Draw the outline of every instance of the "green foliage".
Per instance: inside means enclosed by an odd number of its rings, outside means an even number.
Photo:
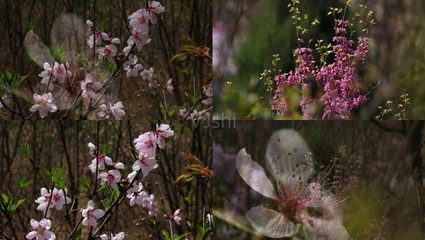
[[[60,187],[58,188],[63,190],[65,187],[65,172],[63,167],[62,167],[55,170],[52,175],[52,182],[54,185]]]
[[[0,94],[2,95],[8,92],[14,91],[16,89],[20,87],[27,77],[28,76],[19,76],[16,72],[9,70],[5,70],[0,73]]]
[[[274,88],[274,76],[281,74],[282,70],[278,69],[278,64],[281,60],[281,58],[279,54],[274,54],[273,57],[272,64],[272,68],[263,70],[263,71],[260,75],[259,79],[263,81],[267,89],[267,93],[268,92],[272,93]]]
[[[209,224],[204,224],[202,225],[198,225],[198,227],[197,232],[200,237],[200,239],[202,239],[208,235],[212,230],[211,225]]]
[[[0,204],[0,209],[10,216],[24,203],[26,199],[20,199],[15,202],[13,202],[12,196],[4,193],[1,193]]]
[[[100,191],[103,191],[107,193],[108,197],[104,198],[102,201],[102,205],[104,209],[108,209],[112,204],[113,202],[119,198],[121,194],[118,188],[116,190],[108,186],[110,185],[104,184],[101,189]]]
[[[179,235],[173,235],[173,237],[171,237],[170,233],[166,230],[162,230],[161,232],[164,240],[180,240],[185,239],[188,235],[188,233],[186,233]]]
[[[408,105],[410,105],[410,101],[409,94],[405,93],[400,96],[400,100],[398,104],[395,104],[393,100],[388,100],[385,105],[381,106],[378,107],[379,112],[377,116],[375,116],[376,121],[377,120],[388,120],[392,119],[399,120],[404,120],[408,119],[407,117],[407,113],[406,113]]]
[[[30,185],[31,181],[27,180],[23,177],[18,176],[16,179],[16,182],[19,188],[20,189],[22,190],[26,188]]]
[[[65,174],[64,169],[63,167],[56,169],[53,171],[51,171],[45,167],[41,165],[40,164],[40,169],[44,176],[46,176],[49,180],[54,186],[58,186],[59,189],[64,189],[65,187]]]
[[[80,178],[79,181],[82,187],[82,194],[86,195],[87,194],[90,192],[90,181],[86,176],[85,178],[84,176]]]
[[[102,153],[106,155],[111,155],[112,149],[112,145],[109,143],[105,143],[107,144],[102,144],[100,147]]]
[[[67,53],[63,46],[59,45],[54,48],[51,49],[51,54],[52,56],[55,60],[56,61],[60,63],[64,63],[64,65],[67,61],[67,57],[68,59]]]
[[[26,157],[30,158],[32,154],[31,152],[31,148],[30,148],[29,144],[25,144],[22,148],[21,151],[24,155]]]

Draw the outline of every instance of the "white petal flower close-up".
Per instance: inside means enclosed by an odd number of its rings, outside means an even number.
[[[332,194],[325,191],[319,182],[313,181],[309,182],[313,173],[313,161],[311,157],[311,151],[306,142],[299,133],[291,129],[284,129],[275,132],[269,140],[266,151],[266,161],[268,172],[274,181],[270,180],[266,171],[261,165],[252,159],[245,149],[240,150],[236,157],[236,167],[241,177],[252,189],[275,202],[277,207],[273,209],[262,205],[251,208],[246,214],[247,219],[255,230],[262,235],[273,238],[291,237],[302,231],[306,239],[319,239],[340,240],[349,239],[348,233],[342,224],[342,215],[338,208],[336,199]],[[311,214],[312,211],[321,214]]]

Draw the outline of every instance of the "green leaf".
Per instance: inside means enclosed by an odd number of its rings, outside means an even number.
[[[81,177],[79,180],[81,185],[82,185],[83,193],[87,194],[88,192],[89,194],[90,188],[90,181],[89,179],[85,177]]]
[[[171,240],[171,237],[168,231],[164,229],[161,231],[161,232],[164,240]]]
[[[26,199],[24,198],[25,199],[20,199],[11,206],[11,214],[13,214],[16,210],[18,207],[24,203]]]
[[[29,158],[29,156],[30,158],[32,154],[31,153],[31,149],[29,145],[30,144],[25,144],[21,150],[21,151],[25,156]]]
[[[189,195],[185,197],[184,200],[190,205],[195,201],[195,197],[193,195]]]
[[[65,185],[65,173],[63,167],[61,167],[54,171],[54,172],[51,179],[53,184],[59,186],[60,189],[64,189]]]
[[[9,204],[11,200],[9,196],[3,193],[1,193],[1,196],[2,204],[0,205],[1,207],[9,205]]]
[[[104,144],[100,146],[100,148],[103,154],[108,155],[112,154],[111,153],[112,148],[110,143],[106,143],[108,144]]]
[[[26,180],[25,178],[18,176],[16,179],[16,181],[18,185],[19,189],[24,189],[29,186],[31,182]]]
[[[50,181],[52,178],[52,173],[45,167],[41,165],[40,164],[40,169],[44,176],[46,176]]]

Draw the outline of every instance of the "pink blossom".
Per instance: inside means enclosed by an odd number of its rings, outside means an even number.
[[[89,28],[89,30],[92,34],[87,41],[88,46],[91,48],[95,47],[93,46],[95,45],[99,45],[104,41],[110,41],[109,35],[97,29],[94,29],[93,22],[89,21],[91,20],[86,20],[88,21],[86,22]]]
[[[297,67],[292,71],[275,76],[276,88],[272,102],[272,109],[280,116],[287,114],[288,103],[284,96],[285,89],[289,87],[301,86],[302,92],[301,108],[305,119],[310,119],[316,117],[314,116],[318,111],[321,102],[324,106],[322,119],[350,119],[352,111],[358,108],[367,101],[367,97],[361,94],[358,86],[362,81],[355,68],[355,65],[363,63],[367,59],[368,43],[368,37],[359,37],[357,49],[354,46],[354,41],[347,38],[347,28],[351,24],[346,20],[338,20],[333,39],[334,44],[332,50],[335,55],[334,62],[318,67],[315,66],[312,48],[297,48],[294,52],[296,59]],[[324,93],[320,96],[313,96],[312,89],[318,87],[320,92]],[[302,39],[299,39],[299,43],[302,44]]]
[[[121,175],[119,171],[117,170],[110,170],[107,172],[101,172],[99,175],[99,179],[101,179],[101,184],[103,184],[107,182],[112,188],[116,189],[117,187],[117,183],[120,182],[121,178]]]
[[[113,62],[113,57],[115,57],[117,53],[117,47],[113,44],[109,44],[104,47],[101,47],[97,49],[97,51],[99,55],[99,59],[106,58],[108,61]]]
[[[30,223],[33,230],[26,235],[26,239],[34,239],[34,238],[38,240],[51,240],[56,239],[56,238],[55,234],[51,231],[50,232],[51,225],[51,221],[48,219],[42,218],[39,222],[33,219],[31,219]]]
[[[157,137],[157,143],[160,148],[163,149],[165,145],[165,141],[164,138],[168,138],[169,137],[174,136],[174,132],[170,127],[168,124],[163,124],[161,123],[160,125],[156,124],[156,129],[155,134]]]
[[[132,32],[132,34],[127,41],[127,44],[130,45],[136,44],[136,47],[139,52],[142,50],[143,46],[144,46],[150,42],[151,40],[149,36],[149,32],[147,31],[138,30],[134,29]]]
[[[124,169],[125,169],[125,168],[124,164],[120,162],[115,162],[117,163],[113,163],[108,167],[112,170],[117,170],[117,171],[121,169],[121,170]]]
[[[125,233],[124,232],[120,232],[120,233],[113,235],[112,233],[108,234],[104,234],[100,235],[100,239],[103,240],[124,240],[125,236]]]
[[[127,180],[128,182],[132,182],[137,175],[137,171],[133,171],[127,176]]]
[[[101,152],[94,144],[90,142],[88,145],[88,146],[90,149],[90,155],[94,158],[89,166],[90,170],[94,173],[96,172],[96,164],[98,170],[104,170],[105,168],[105,164],[108,165],[112,165],[113,163],[112,159],[106,155]]]
[[[139,9],[128,17],[130,25],[131,27],[132,25],[133,29],[144,32],[148,32],[149,14],[146,10],[147,9]]]
[[[154,70],[151,66],[149,69],[145,69],[140,73],[140,77],[141,75],[143,79],[149,81],[147,82],[152,82],[154,78]]]
[[[141,135],[132,142],[135,144],[135,149],[142,153],[146,154],[149,157],[154,157],[156,156],[157,138],[155,133],[153,132],[146,132]]]
[[[142,207],[146,208],[150,211],[147,213],[151,216],[152,216],[156,217],[157,213],[155,198],[153,194],[152,194],[148,197],[143,198]]]
[[[140,73],[140,77],[141,75],[143,79],[148,81],[148,86],[151,88],[156,88],[160,86],[155,80],[155,75],[154,70],[151,66],[149,69],[145,69]]]
[[[48,85],[48,90],[52,90],[53,88],[53,81],[57,80],[56,79],[53,75],[53,70],[49,63],[47,62],[45,62],[43,66],[44,70],[44,71],[39,74],[40,77],[42,77],[41,83],[45,85]]]
[[[138,205],[142,205],[145,198],[149,198],[149,196],[147,192],[143,191],[143,186],[141,182],[139,182],[138,187],[129,193],[128,193],[126,197],[130,199],[130,206],[132,206],[136,204]]]
[[[132,169],[135,171],[139,171],[137,170],[141,169],[144,177],[146,177],[149,173],[151,171],[157,168],[158,166],[157,162],[154,156],[150,156],[147,154],[143,152],[141,152],[137,161],[133,164]]]
[[[174,213],[172,217],[171,217],[174,222],[179,225],[180,225],[181,218],[180,215],[180,209],[177,209]]]
[[[121,120],[125,114],[124,107],[121,101],[117,102],[118,103],[113,104],[109,102],[107,104],[103,104],[99,107],[100,109],[99,113],[98,111],[98,116],[102,118],[108,119]]]
[[[172,79],[169,79],[166,84],[166,89],[169,93],[173,93],[174,88],[172,84]]]
[[[94,82],[91,74],[87,74],[84,81],[82,82],[81,83],[82,97],[85,98],[93,99],[95,96],[97,91],[102,88],[102,83],[98,82]]]
[[[53,67],[53,74],[60,83],[62,83],[68,78],[72,76],[72,73],[68,70],[67,63],[66,66],[64,64],[60,64],[56,62],[55,63]]]
[[[96,227],[97,225],[97,221],[105,215],[105,213],[103,210],[99,209],[94,210],[94,204],[93,200],[89,200],[89,201],[86,208],[82,210],[82,217],[84,217],[82,224],[86,226],[89,225],[93,227]]]
[[[246,153],[245,149],[240,150],[236,157],[236,165],[241,178],[253,189],[264,196],[275,201],[279,207],[278,211],[262,206],[253,207],[246,213],[246,217],[256,231],[265,236],[273,238],[291,237],[302,229],[305,235],[309,236],[313,239],[333,239],[337,240],[348,239],[348,234],[342,223],[342,217],[336,205],[336,201],[334,196],[323,191],[319,182],[312,182],[308,183],[313,173],[313,166],[312,159],[306,155],[310,150],[306,142],[295,130],[285,129],[276,132],[272,135],[267,146],[266,157],[268,168],[276,183],[275,188],[261,165],[251,159],[250,155]],[[324,214],[310,214],[308,209],[312,209]]]
[[[144,67],[140,64],[136,62],[138,62],[138,60],[137,56],[133,55],[129,56],[127,61],[125,61],[123,65],[123,69],[128,72],[126,74],[127,78],[133,77],[137,77],[139,74],[139,70],[140,72],[143,68]]]
[[[158,14],[164,13],[165,9],[158,1],[149,1],[148,6],[147,13],[148,11],[149,20],[152,24],[156,24],[157,19],[156,16]]]
[[[39,95],[35,93],[34,94],[33,96],[35,103],[30,109],[31,112],[34,112],[39,111],[39,114],[41,118],[43,118],[47,116],[48,112],[55,112],[57,111],[57,107],[53,102],[53,98],[51,93],[49,92],[50,93],[45,93],[41,95]]]
[[[40,204],[37,208],[37,210],[43,211],[44,214],[45,212],[47,217],[50,217],[50,208],[51,208],[55,207],[58,211],[62,209],[64,204],[69,204],[71,203],[71,199],[67,196],[66,197],[67,189],[63,190],[55,188],[54,187],[52,195],[51,197],[50,191],[45,188],[41,188],[40,192],[41,196],[36,200],[34,201],[39,204]]]
[[[39,210],[46,214],[47,217],[50,217],[50,208],[53,208],[54,206],[54,205],[51,201],[49,205],[50,194],[49,191],[45,188],[41,188],[40,192],[41,194],[41,196],[37,199],[34,201],[39,204],[40,204],[37,208],[37,210]],[[47,213],[46,211],[47,209]]]

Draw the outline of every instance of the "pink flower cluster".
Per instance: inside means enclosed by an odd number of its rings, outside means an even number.
[[[165,9],[159,2],[155,1],[149,1],[147,9],[142,8],[133,13],[128,17],[130,25],[132,28],[132,34],[128,40],[127,43],[129,46],[135,44],[139,52],[141,51],[143,46],[150,42],[149,31],[149,23],[156,24],[157,19],[156,15],[163,13]]]
[[[68,69],[68,63],[64,64],[60,64],[57,62],[54,63],[53,67],[47,62],[45,62],[43,66],[44,67],[44,71],[39,74],[40,77],[42,77],[41,83],[48,86],[48,89],[51,90],[53,89],[53,82],[57,80],[60,83],[64,83],[64,81],[68,78],[72,76],[72,74]]]
[[[165,139],[174,135],[174,131],[170,127],[168,124],[157,124],[155,133],[151,131],[144,133],[134,140],[135,148],[138,152],[139,158],[133,165],[133,170],[137,171],[141,169],[145,178],[148,174],[148,173],[157,167],[156,155],[156,151],[157,147],[163,149],[165,145]]]
[[[134,178],[137,174],[137,171],[142,171],[144,177],[146,177],[149,173],[151,171],[158,167],[158,164],[156,158],[156,148],[164,149],[165,145],[165,138],[169,138],[175,134],[168,124],[157,124],[155,131],[146,132],[138,136],[138,138],[134,139],[135,148],[138,152],[139,157],[137,161],[135,161],[132,167],[133,171],[127,178],[129,182],[133,182]],[[130,205],[132,206],[136,204],[148,209],[150,216],[157,216],[156,204],[154,195],[143,190],[143,185],[140,181],[137,185],[135,182],[127,191],[127,196],[130,200]]]
[[[129,57],[124,64],[124,68],[127,72],[126,77],[137,77],[139,73],[144,67],[138,63],[138,59],[136,56],[132,55],[130,51],[133,47],[135,45],[139,53],[143,47],[151,41],[149,34],[149,23],[156,24],[157,19],[156,15],[162,13],[166,10],[159,2],[155,1],[149,1],[147,10],[144,8],[140,9],[133,13],[128,17],[130,26],[132,27],[132,34],[127,41],[128,46],[124,48],[124,54]]]
[[[63,208],[64,204],[68,204],[72,203],[70,198],[66,196],[67,192],[67,189],[62,190],[55,187],[52,191],[45,189],[47,188],[42,188],[40,191],[41,195],[35,202],[39,204],[38,208],[36,209],[42,211],[44,215],[48,218],[50,217],[51,213],[50,209],[54,207],[58,210],[60,210]]]
[[[367,97],[360,92],[357,85],[362,81],[356,71],[356,64],[361,64],[367,59],[368,43],[368,37],[359,37],[358,40],[357,48],[354,47],[354,40],[349,40],[346,36],[349,22],[345,20],[339,20],[337,24],[335,37],[333,39],[334,45],[332,49],[335,55],[334,62],[323,66],[319,68],[314,65],[313,49],[307,48],[299,48],[295,50],[297,65],[295,72],[286,73],[275,76],[275,81],[277,87],[272,100],[272,110],[276,111],[277,115],[283,116],[287,113],[288,107],[287,101],[283,95],[284,90],[290,86],[301,86],[302,90],[302,95],[301,106],[304,118],[309,119],[314,118],[317,111],[317,106],[319,102],[324,103],[324,112],[321,119],[350,119],[352,111],[367,101]],[[316,85],[323,91],[323,95],[318,98],[313,98],[311,91]],[[301,44],[303,40],[299,40]]]
[[[101,181],[102,185],[106,183],[110,186],[115,189],[117,188],[117,184],[121,179],[121,174],[119,170],[121,170],[125,168],[123,163],[119,162],[113,162],[111,158],[102,153],[93,143],[89,143],[88,146],[90,149],[90,154],[94,158],[89,166],[90,170],[94,173],[98,170],[98,177]]]
[[[142,182],[138,182],[136,178],[141,171],[145,178],[150,171],[158,167],[156,159],[156,150],[165,148],[165,139],[174,136],[174,132],[168,124],[157,124],[155,131],[146,132],[142,134],[134,140],[135,148],[139,154],[139,158],[133,165],[133,171],[126,177],[126,181],[132,185],[122,185],[127,188],[126,197],[130,199],[130,206],[139,205],[147,209],[150,216],[156,217],[158,212],[157,206],[154,195],[147,192],[144,188]],[[31,226],[33,230],[26,235],[26,239],[56,239],[55,234],[50,230],[51,226],[51,220],[47,219],[51,216],[51,209],[54,208],[61,210],[65,204],[70,204],[71,200],[67,195],[67,188],[63,189],[65,190],[54,188],[50,191],[43,187],[40,191],[41,195],[35,202],[40,205],[36,208],[43,212],[44,218],[38,222],[31,218]],[[115,162],[92,143],[87,143],[90,150],[90,155],[94,158],[88,167],[91,171],[97,175],[103,185],[107,184],[110,188],[117,189],[121,179],[121,175],[120,171],[125,168],[124,164],[119,162]],[[87,204],[86,208],[82,208],[82,224],[86,226],[97,227],[99,219],[105,216],[105,211],[101,209],[96,209],[94,201],[90,199]],[[119,240],[124,239],[125,233],[121,232],[114,235],[112,233],[100,235],[100,239],[114,239]],[[181,219],[179,215],[180,209],[173,214],[173,219],[178,225]]]
[[[64,205],[71,203],[71,199],[67,196],[67,189],[62,190],[55,187],[52,191],[45,188],[41,188],[40,192],[41,196],[34,201],[40,205],[36,209],[42,211],[44,218],[38,221],[31,219],[30,223],[33,230],[26,235],[26,239],[49,240],[57,239],[56,238],[55,234],[50,230],[51,226],[51,220],[49,219],[51,214],[51,208],[55,208],[58,210],[62,210]]]
[[[98,113],[98,116],[103,119],[107,119],[120,120],[124,117],[125,114],[124,107],[121,101],[119,101],[115,103],[106,102],[108,103],[104,104],[103,104],[99,106],[100,110]]]
[[[105,58],[106,59],[111,62],[113,61],[113,57],[115,57],[117,53],[117,49],[116,45],[118,45],[122,42],[117,38],[113,38],[111,39],[108,34],[94,27],[93,21],[87,20],[86,23],[88,26],[89,30],[91,34],[87,41],[87,45],[91,48],[93,48],[96,46],[104,44],[106,45],[103,47],[99,47],[96,51],[99,55],[99,59]]]

